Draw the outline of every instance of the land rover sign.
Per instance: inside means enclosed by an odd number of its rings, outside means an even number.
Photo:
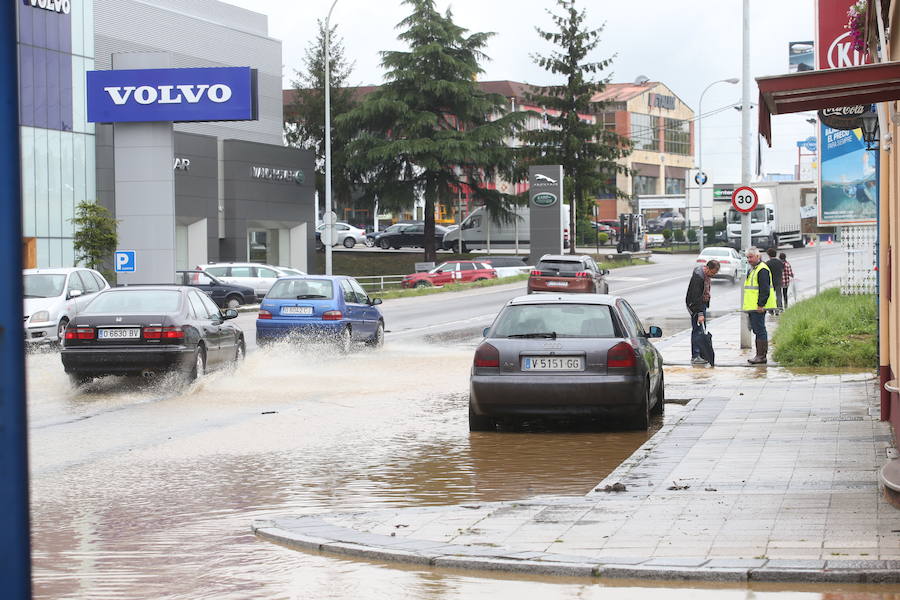
[[[549,193],[539,193],[534,196],[532,200],[534,204],[538,206],[542,206],[546,207],[554,205],[557,201],[556,195]]]

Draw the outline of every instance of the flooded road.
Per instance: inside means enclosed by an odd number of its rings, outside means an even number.
[[[252,520],[294,514],[509,500],[559,494],[584,495],[652,434],[547,430],[469,434],[467,427],[467,386],[474,342],[471,337],[437,336],[427,341],[403,338],[391,340],[378,352],[360,350],[346,357],[324,347],[301,350],[281,345],[253,352],[235,372],[217,372],[188,387],[173,378],[149,382],[108,377],[77,391],[71,389],[55,352],[28,356],[34,596],[40,598],[188,599],[193,600],[403,598],[735,598],[884,599],[896,597],[882,589],[855,586],[820,588],[796,587],[787,593],[768,587],[740,588],[671,587],[639,582],[618,582],[614,588],[582,580],[476,574],[351,561],[290,550],[256,538],[249,530]],[[676,419],[681,406],[668,404],[665,419]],[[659,314],[676,326],[684,316]]]

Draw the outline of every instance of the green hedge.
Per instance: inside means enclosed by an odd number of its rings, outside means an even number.
[[[783,366],[876,368],[878,364],[876,337],[877,328],[876,300],[874,295],[841,295],[838,289],[829,289],[818,295],[789,307],[780,317],[773,340],[774,350],[773,358]]]

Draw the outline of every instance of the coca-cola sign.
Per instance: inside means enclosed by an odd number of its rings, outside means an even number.
[[[820,109],[818,112],[819,117],[823,124],[833,129],[840,130],[853,130],[862,127],[862,115],[866,112],[870,110],[870,105],[854,105],[852,106]]]

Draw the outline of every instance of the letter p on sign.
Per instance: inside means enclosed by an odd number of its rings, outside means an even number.
[[[115,272],[119,273],[130,272],[135,272],[135,251],[116,251],[114,255],[114,260]]]

